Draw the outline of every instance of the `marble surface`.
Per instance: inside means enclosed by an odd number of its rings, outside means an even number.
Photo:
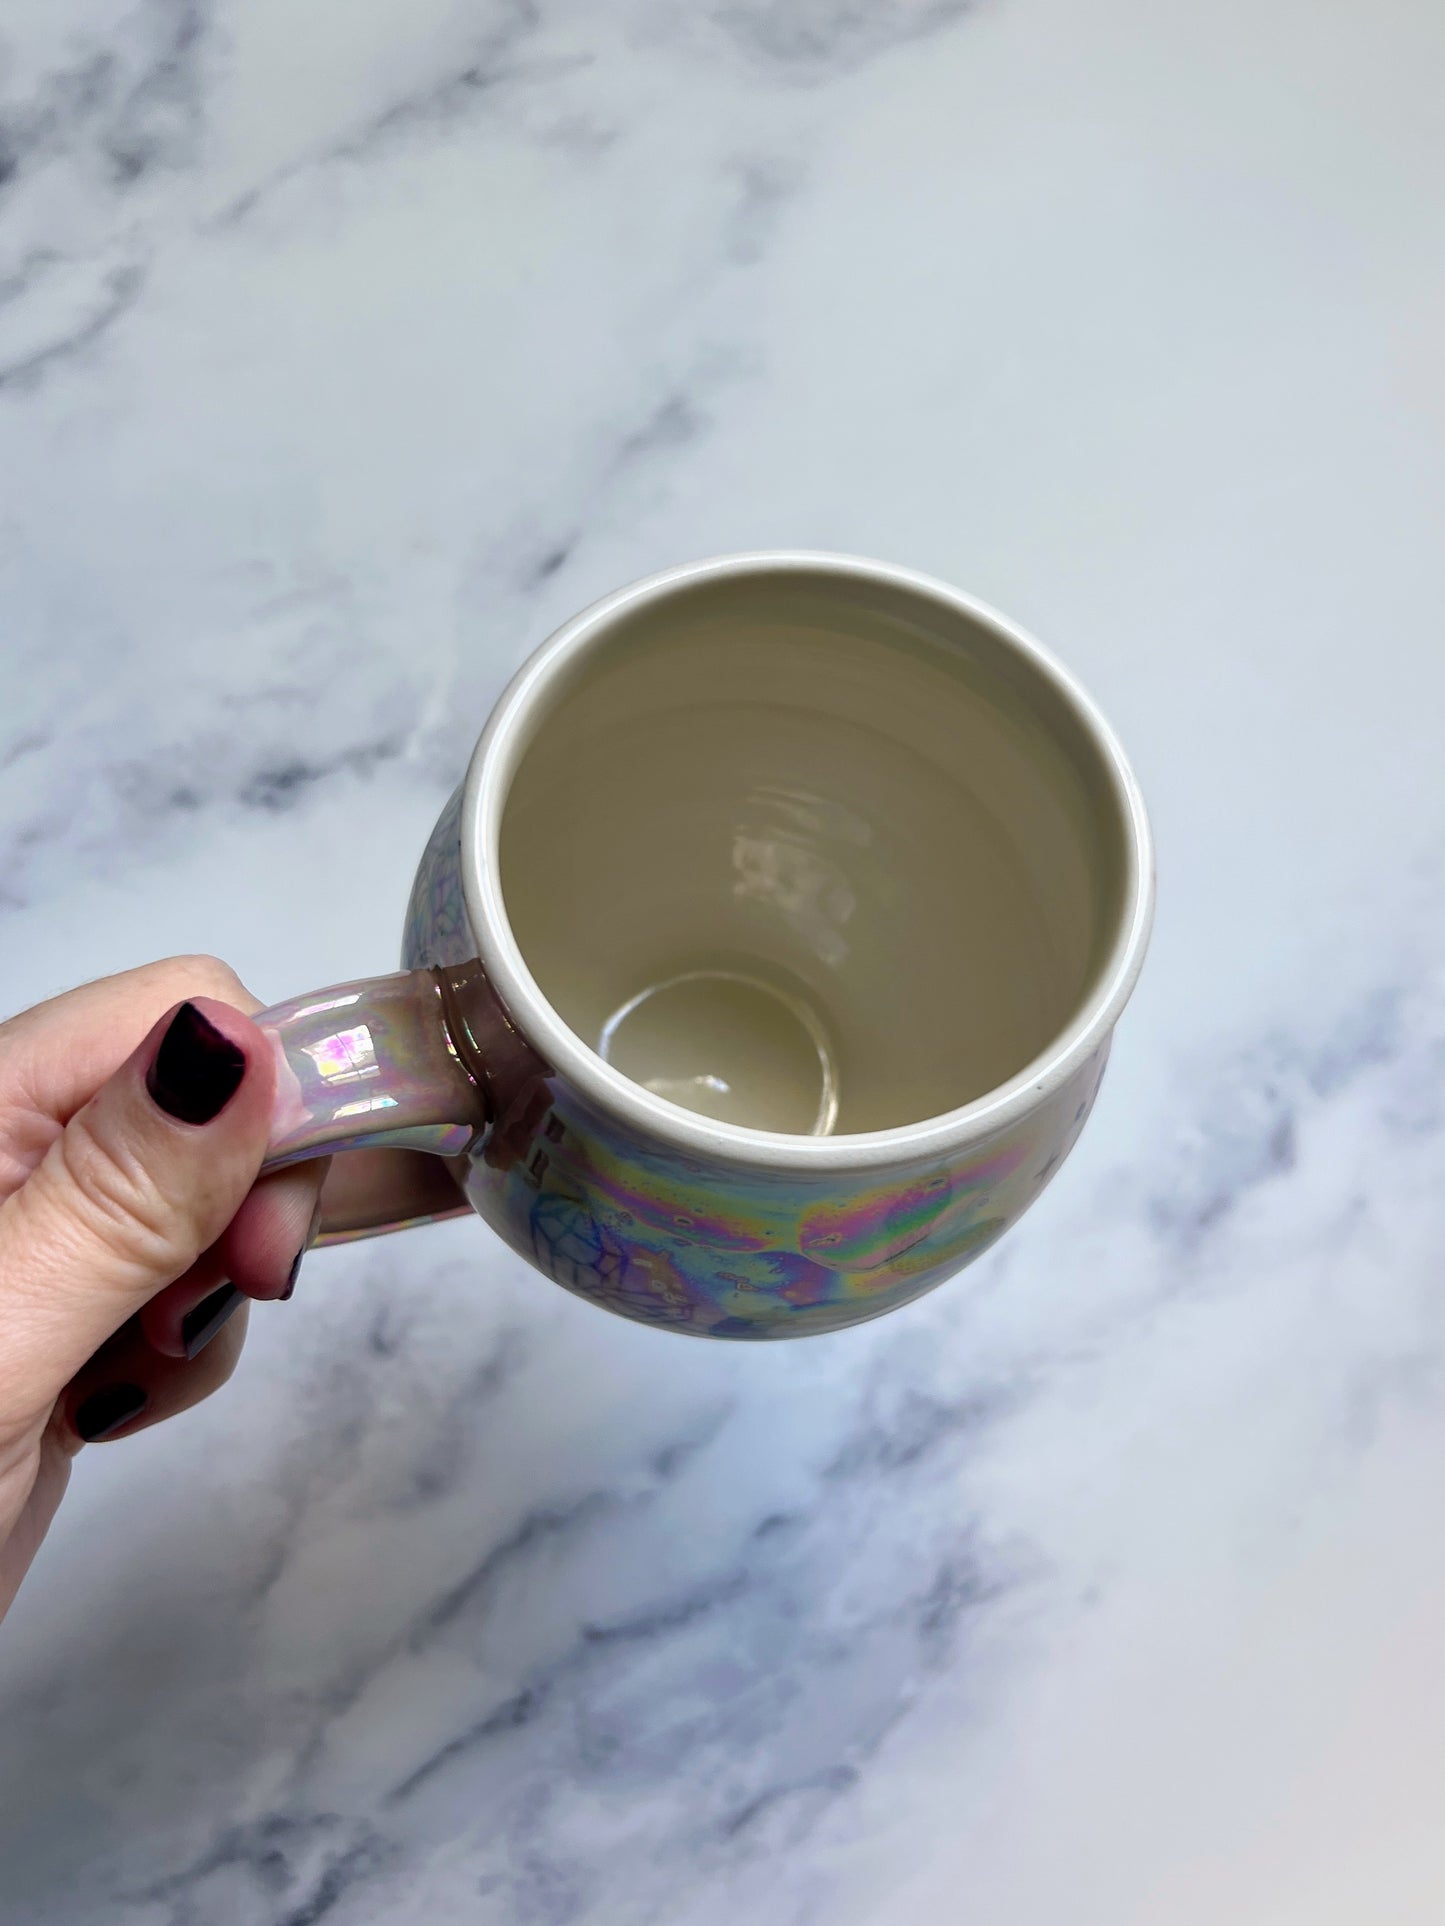
[[[672,560],[741,546],[803,544],[873,552],[951,577],[1034,627],[1095,689],[1130,746],[1155,812],[1163,887],[1155,948],[1085,1143],[1022,1229],[951,1288],[879,1325],[776,1349],[693,1344],[614,1321],[544,1285],[469,1222],[312,1257],[293,1303],[258,1314],[239,1377],[186,1420],[83,1458],[58,1527],[0,1642],[0,1915],[8,1926],[369,1926],[387,1923],[1097,1926],[1433,1925],[1445,1912],[1445,1292],[1445,857],[1441,768],[1445,339],[1445,12],[1419,3],[1268,0],[1153,10],[1102,0],[133,0],[8,0],[0,38],[0,1007],[174,949],[219,951],[268,999],[393,963],[411,864],[491,700],[523,653],[594,593]]]

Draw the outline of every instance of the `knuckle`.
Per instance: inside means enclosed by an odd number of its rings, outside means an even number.
[[[195,1254],[188,1249],[188,1225],[133,1148],[117,1135],[99,1133],[81,1113],[54,1144],[70,1196],[71,1206],[85,1232],[112,1256],[143,1274],[161,1277],[179,1273]]]
[[[255,1006],[255,1001],[231,967],[221,959],[206,953],[191,953],[170,958],[156,968],[163,971],[176,992],[176,1000],[195,994],[207,995],[245,1010]]]

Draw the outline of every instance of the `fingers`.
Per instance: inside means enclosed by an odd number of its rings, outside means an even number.
[[[255,1180],[266,1147],[276,1070],[267,1040],[248,1018],[221,1001],[198,995],[155,1024],[147,1038],[70,1117],[21,1186],[0,1205],[0,1431],[33,1423],[118,1326],[217,1243]]]
[[[203,1308],[224,1288],[239,1296],[227,1276],[218,1251],[214,1247],[199,1258],[181,1277],[148,1301],[137,1315],[148,1342],[161,1354],[183,1358],[199,1347],[195,1337],[199,1326],[207,1321]]]
[[[327,1160],[314,1160],[261,1177],[216,1245],[203,1254],[184,1276],[151,1299],[139,1313],[147,1339],[158,1352],[177,1358],[194,1354],[198,1327],[204,1323],[200,1307],[226,1282],[253,1299],[274,1300],[290,1297],[303,1255],[312,1239],[319,1195]]]
[[[224,1233],[219,1247],[228,1276],[251,1296],[260,1299],[278,1299],[290,1296],[304,1254],[314,1236],[322,1187],[331,1160],[316,1159],[267,1174],[256,1185]]]
[[[0,1619],[4,1616],[45,1535],[67,1486],[72,1460],[83,1444],[128,1436],[191,1408],[221,1386],[233,1373],[244,1342],[248,1300],[232,1292],[234,1307],[193,1362],[160,1356],[147,1343],[137,1318],[132,1318],[102,1346],[57,1403],[38,1443],[33,1481],[9,1533],[0,1535]]]
[[[70,1436],[80,1443],[99,1443],[128,1436],[191,1408],[225,1383],[234,1372],[244,1342],[249,1305],[245,1296],[232,1292],[229,1311],[193,1360],[160,1355],[149,1343],[139,1320],[132,1318],[90,1360],[67,1391],[61,1407]]]

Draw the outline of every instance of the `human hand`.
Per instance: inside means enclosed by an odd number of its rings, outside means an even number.
[[[0,1617],[4,1614],[56,1511],[81,1444],[124,1436],[185,1410],[224,1383],[235,1367],[246,1329],[246,1300],[286,1298],[313,1230],[325,1163],[309,1162],[258,1178],[270,1127],[276,1072],[271,1047],[247,1014],[261,1007],[223,963],[183,956],[86,985],[0,1023]]]

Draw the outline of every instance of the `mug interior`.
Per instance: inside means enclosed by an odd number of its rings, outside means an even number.
[[[689,579],[622,611],[565,664],[515,770],[501,816],[498,881],[511,930],[537,986],[573,1033],[624,1075],[663,1099],[728,1123],[794,1136],[869,1133],[938,1118],[999,1087],[1044,1053],[1092,994],[1118,937],[1128,883],[1128,832],[1116,774],[1078,702],[1041,662],[983,616],[897,583],[818,567]]]

